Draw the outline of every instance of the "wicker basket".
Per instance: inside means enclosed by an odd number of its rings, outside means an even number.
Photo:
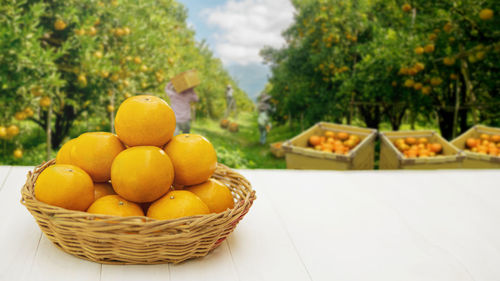
[[[23,186],[21,203],[29,210],[46,236],[58,247],[67,252],[78,257],[100,263],[111,264],[141,264],[178,263],[193,258],[205,256],[224,241],[248,211],[256,198],[249,182],[242,176],[223,165],[218,165],[213,177],[229,187],[236,201],[235,207],[218,214],[201,215],[171,220],[157,220],[144,217],[120,217],[90,214],[85,212],[74,211],[46,204],[37,200],[34,195],[34,184],[39,174],[46,168],[56,162],[52,160],[35,168],[34,172],[29,172],[26,184]]]

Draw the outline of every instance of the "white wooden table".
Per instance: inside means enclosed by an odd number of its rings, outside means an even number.
[[[438,280],[479,280],[500,281],[500,171],[393,171],[345,172],[250,170],[241,171],[252,183],[258,197],[249,213],[240,223],[233,234],[219,247],[206,257],[189,261],[178,265],[128,266],[103,265],[79,259],[59,250],[43,235],[27,210],[19,203],[21,186],[30,167],[15,167],[1,166],[0,171],[0,281],[27,280],[82,280],[86,281],[131,280],[218,280],[381,280],[385,281]]]

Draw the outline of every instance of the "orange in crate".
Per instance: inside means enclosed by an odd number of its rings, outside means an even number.
[[[174,77],[171,81],[175,89],[178,93],[180,93],[197,86],[200,84],[200,81],[197,70],[189,70],[187,71],[182,73]]]

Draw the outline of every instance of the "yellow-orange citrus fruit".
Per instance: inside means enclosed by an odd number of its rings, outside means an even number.
[[[340,132],[338,133],[337,134],[337,138],[340,140],[346,140],[348,139],[350,135],[348,133],[344,132]]]
[[[422,87],[421,91],[423,95],[427,95],[431,93],[432,89],[430,86],[426,86]]]
[[[50,97],[45,96],[41,98],[39,102],[40,106],[45,107],[47,107],[51,105],[51,101]]]
[[[70,157],[72,163],[86,171],[92,178],[96,182],[106,182],[110,180],[111,176],[111,166],[115,157],[126,148],[121,142],[116,135],[106,132],[91,132],[80,135],[72,145]]]
[[[404,86],[408,88],[409,88],[413,87],[414,83],[414,80],[412,79],[408,79],[404,81]]]
[[[23,153],[22,149],[18,149],[20,148],[16,149],[15,149],[13,153],[14,158],[18,159],[22,158],[23,154]]]
[[[67,25],[63,20],[59,19],[57,20],[56,20],[54,24],[54,28],[57,30],[63,30],[65,29]]]
[[[154,219],[165,220],[197,215],[209,214],[210,212],[208,207],[200,198],[190,191],[181,190],[169,191],[165,196],[164,196],[152,204],[148,209],[147,216]]]
[[[185,188],[185,190],[192,192],[196,195],[208,206],[209,210],[213,213],[217,213],[222,212],[229,208],[234,208],[234,202],[233,197],[228,187],[218,181],[214,179],[209,179],[209,180],[201,184]]]
[[[94,183],[94,199],[96,200],[104,196],[109,195],[115,195],[116,193],[113,188],[111,184],[108,182],[104,182],[102,183]]]
[[[454,65],[456,60],[454,59],[456,58],[450,57],[446,57],[443,59],[443,63],[448,66]]]
[[[311,144],[313,146],[319,145],[321,142],[320,136],[314,135],[312,135],[309,139],[309,144]]]
[[[436,45],[431,44],[427,45],[424,48],[424,50],[426,53],[430,53],[434,52],[435,48],[435,46]]]
[[[87,211],[88,213],[108,215],[124,217],[135,216],[144,216],[144,213],[141,207],[137,204],[129,201],[123,198],[118,195],[106,195],[94,201],[90,206]]]
[[[411,11],[412,7],[410,4],[406,3],[402,6],[402,10],[405,12],[407,12]]]
[[[169,156],[174,167],[175,174],[174,183],[180,185],[194,185],[199,184],[209,179],[216,169],[217,159],[215,150],[211,143],[204,137],[196,134],[183,134],[173,137],[172,139],[165,147],[165,151]]]
[[[481,20],[489,20],[493,18],[493,12],[494,14],[493,10],[489,9],[484,9],[480,11],[479,16]]]
[[[0,138],[5,138],[7,135],[7,128],[3,126],[0,126]]]
[[[172,109],[163,99],[149,95],[138,95],[126,99],[120,106],[116,114],[115,125],[116,132],[120,139],[128,146],[162,146],[168,142],[172,137],[175,129],[176,121],[175,115]]]
[[[10,137],[17,136],[19,133],[19,127],[16,125],[10,125],[7,129],[7,136]]]
[[[60,164],[56,164],[46,168],[45,170],[41,172],[36,181],[34,190],[36,198],[40,201],[51,205],[73,210],[85,211],[91,205],[94,200],[94,186],[91,178],[85,171],[74,165]]]
[[[419,46],[415,48],[414,52],[419,55],[424,53],[424,48],[420,46]]]
[[[140,146],[127,149],[119,154],[115,159],[111,168],[111,183],[116,193],[128,200],[139,203],[147,202],[151,202],[159,198],[167,192],[170,188],[174,179],[174,168],[168,155],[162,149],[152,146]]]
[[[72,139],[70,140],[64,144],[58,152],[56,156],[56,163],[59,164],[72,164],[71,157],[71,152],[74,142],[75,144],[76,139]]]

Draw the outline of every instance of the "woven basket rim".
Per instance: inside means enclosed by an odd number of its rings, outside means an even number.
[[[83,218],[87,218],[90,223],[95,223],[100,224],[104,222],[108,219],[116,222],[136,222],[140,225],[149,224],[153,225],[165,223],[166,221],[171,222],[187,222],[201,218],[206,218],[215,215],[219,216],[230,212],[231,210],[236,208],[238,203],[242,201],[246,201],[251,199],[252,195],[255,196],[255,192],[252,188],[252,192],[248,193],[245,198],[236,202],[234,207],[219,213],[213,213],[202,215],[189,216],[185,217],[167,220],[162,220],[146,217],[148,216],[135,216],[123,217],[111,215],[97,214],[93,214],[85,212],[86,211],[71,210],[48,204],[38,200],[35,196],[33,187],[31,190],[26,184],[22,187],[21,191],[23,195],[20,201],[26,207],[25,194],[29,194],[32,200],[46,208],[52,208],[59,211],[67,211],[80,214]],[[35,167],[34,171],[29,173],[33,173],[39,169],[47,167],[56,163],[54,158]],[[217,167],[223,167],[231,170],[230,168],[217,162]],[[101,220],[96,220],[92,218],[98,218]]]

